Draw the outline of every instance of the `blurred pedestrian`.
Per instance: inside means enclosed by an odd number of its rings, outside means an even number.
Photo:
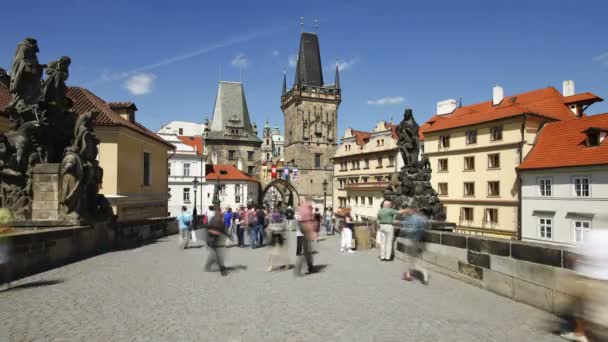
[[[320,213],[318,208],[314,208],[314,216],[313,214],[314,222],[314,241],[317,242],[318,242],[318,236],[320,232],[321,223],[322,217]]]
[[[274,271],[275,267],[273,261],[278,259],[280,263],[278,267],[283,267],[287,268],[289,264],[286,248],[285,238],[286,224],[286,220],[282,216],[278,209],[275,209],[270,218],[269,228],[271,236],[271,243],[272,247],[269,253],[268,260],[268,272]]]
[[[406,253],[409,258],[408,269],[403,275],[403,279],[407,281],[413,280],[412,273],[416,271],[421,274],[423,284],[428,285],[430,274],[421,264],[420,255],[423,246],[421,242],[424,235],[424,231],[430,228],[431,225],[429,220],[415,208],[407,208],[402,211],[402,221],[398,222],[401,226],[400,231],[400,236],[405,237],[409,242],[406,247]]]
[[[266,214],[264,210],[261,206],[259,206],[256,212],[255,234],[256,242],[256,247],[263,247],[264,245],[264,230],[266,223]]]
[[[234,222],[236,230],[238,245],[241,248],[245,247],[244,246],[244,227],[243,229],[244,213],[243,209],[241,206],[235,216]]]
[[[327,207],[325,210],[324,215],[324,225],[326,230],[326,234],[329,235],[333,235],[333,221],[334,215],[331,207]]]
[[[405,209],[401,210],[392,209],[392,202],[389,200],[384,200],[383,204],[377,215],[378,221],[380,225],[380,261],[387,261],[391,260],[392,256],[394,241],[394,232],[395,230],[393,224],[397,217],[405,213]]]
[[[292,231],[296,230],[295,229],[294,221],[295,213],[292,207],[293,206],[288,206],[285,211],[284,215],[287,222],[287,228]]]
[[[341,231],[341,245],[340,252],[354,253],[352,244],[354,229],[354,223],[350,212],[346,212],[344,219],[343,227]]]
[[[187,210],[187,206],[182,206],[181,211],[176,218],[178,224],[179,232],[179,236],[180,246],[182,249],[186,249],[188,245],[190,238],[190,227],[192,223],[192,216]]]
[[[227,207],[223,215],[223,217],[224,227],[227,234],[229,236],[232,238],[233,226],[233,217],[234,215],[231,208]]]
[[[212,272],[213,265],[217,264],[220,272],[222,276],[229,275],[223,261],[223,250],[219,246],[222,235],[229,239],[230,239],[226,231],[221,212],[220,206],[217,205],[215,213],[207,229],[207,244],[209,252],[207,260],[204,269],[207,272]]]
[[[297,258],[294,273],[298,276],[302,274],[302,267],[305,262],[307,266],[308,273],[315,273],[316,270],[313,264],[313,259],[311,251],[311,243],[314,237],[314,228],[315,230],[314,222],[312,200],[310,197],[306,197],[303,201],[298,209],[298,223],[303,235],[302,252]]]
[[[256,239],[256,233],[255,229],[256,219],[257,217],[254,209],[252,205],[249,205],[247,210],[245,214],[245,226],[247,230],[248,234],[250,238],[250,244],[253,250],[254,247],[255,249]]]

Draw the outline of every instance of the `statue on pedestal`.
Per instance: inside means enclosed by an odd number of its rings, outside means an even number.
[[[420,149],[418,134],[419,127],[413,116],[412,110],[408,108],[404,113],[404,119],[397,127],[399,150],[404,161],[404,165],[396,178],[391,181],[388,189],[384,192],[384,197],[392,201],[395,207],[413,207],[418,209],[427,217],[434,220],[445,221],[445,211],[440,201],[436,192],[432,187],[430,183],[431,173],[431,168],[427,156],[422,156],[419,161]]]

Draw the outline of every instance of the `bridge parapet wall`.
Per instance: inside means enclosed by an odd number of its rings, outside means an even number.
[[[438,272],[506,297],[556,314],[571,313],[579,293],[581,279],[574,271],[574,261],[577,255],[571,248],[511,240],[498,239],[431,230],[425,233],[422,249],[417,261],[432,271]],[[413,261],[411,255],[415,255],[411,241],[398,237],[396,245],[396,258],[409,262]]]

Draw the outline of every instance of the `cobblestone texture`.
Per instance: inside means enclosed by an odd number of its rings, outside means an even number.
[[[554,317],[546,313],[434,273],[428,288],[419,283],[406,283],[399,278],[404,266],[401,262],[383,263],[377,260],[375,251],[365,251],[352,254],[339,254],[337,237],[331,237],[319,243],[315,262],[328,265],[322,273],[296,278],[289,272],[264,272],[268,249],[227,249],[227,265],[248,264],[248,269],[234,272],[224,279],[217,273],[203,273],[202,268],[206,249],[195,248],[184,251],[177,248],[177,238],[174,236],[140,248],[105,254],[21,280],[0,291],[0,341],[307,341],[557,341],[561,340],[548,332]]]

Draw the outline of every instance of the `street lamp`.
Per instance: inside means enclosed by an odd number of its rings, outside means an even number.
[[[326,202],[326,194],[328,186],[328,183],[326,178],[322,184],[324,193],[324,205],[323,210],[325,211],[327,207]]]
[[[198,186],[200,183],[197,178],[198,177],[194,177],[194,179],[192,182],[194,193],[194,205],[193,216],[195,216],[198,214],[197,209],[197,190]]]

